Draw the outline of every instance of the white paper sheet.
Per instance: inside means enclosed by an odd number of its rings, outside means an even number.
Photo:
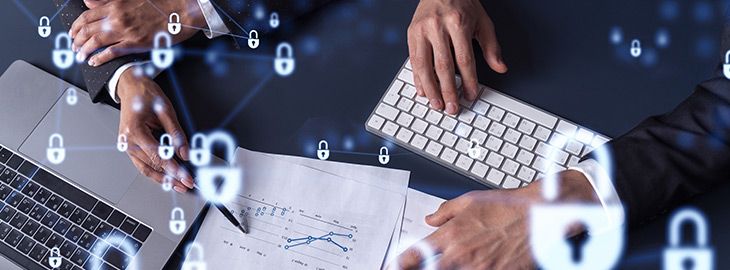
[[[326,164],[307,159],[302,165],[295,164],[298,160],[241,149],[237,151],[237,164],[244,168],[244,184],[237,200],[227,205],[240,218],[244,216],[249,225],[250,233],[245,235],[238,231],[217,211],[210,210],[195,241],[203,248],[208,269],[248,268],[253,269],[377,269],[381,265],[405,200],[409,172],[356,165]]]

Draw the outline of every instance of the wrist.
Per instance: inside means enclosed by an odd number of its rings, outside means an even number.
[[[592,186],[586,177],[580,172],[572,170],[564,170],[553,177],[557,177],[558,185],[558,197],[553,201],[560,203],[592,203],[599,204],[600,202],[596,193]],[[527,191],[531,193],[531,198],[538,198],[535,203],[549,203],[544,197],[542,191],[545,184],[545,180],[540,180],[528,186]]]
[[[129,68],[122,73],[117,84],[116,92],[117,98],[118,96],[121,103],[134,89],[133,84],[135,81],[140,79],[139,77],[135,76],[134,71],[133,73],[134,68]]]
[[[190,25],[199,28],[204,28],[207,26],[207,22],[206,22],[199,4],[198,1],[200,0],[186,0],[184,5],[181,9],[181,22],[185,25]]]

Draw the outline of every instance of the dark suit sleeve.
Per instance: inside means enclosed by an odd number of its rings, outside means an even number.
[[[112,100],[107,93],[107,84],[110,79],[118,68],[127,63],[144,60],[146,59],[146,55],[138,54],[136,55],[129,55],[117,58],[102,65],[97,67],[92,67],[85,63],[79,63],[86,86],[86,88],[93,102],[98,102],[102,101],[109,102]],[[66,6],[62,6],[67,0],[54,0],[55,6],[61,10],[60,17],[66,31],[68,31],[75,20],[87,9],[82,0],[70,0]]]
[[[246,4],[235,4],[240,2],[228,0],[210,0],[213,4],[216,10],[228,29],[235,35],[244,36],[248,35],[248,28],[251,27],[261,33],[271,32],[268,23],[270,12],[277,12],[282,26],[294,20],[323,6],[332,0],[311,0],[307,1],[297,0],[274,0],[262,1],[265,7],[268,12],[264,20],[257,20],[253,19],[253,14],[255,1],[242,1]]]
[[[604,146],[609,148],[612,153],[614,163],[613,180],[618,194],[623,202],[630,225],[636,225],[693,196],[707,191],[720,182],[727,181],[730,176],[730,81],[718,71],[714,78],[701,83],[690,96],[672,111],[663,115],[648,118],[626,134],[615,139]]]

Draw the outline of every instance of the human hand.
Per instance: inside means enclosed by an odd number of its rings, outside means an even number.
[[[99,49],[106,47],[107,48],[88,59],[89,66],[98,66],[118,57],[129,54],[149,51],[152,47],[155,35],[162,31],[167,32],[167,24],[170,12],[179,13],[180,21],[183,26],[179,34],[172,36],[172,42],[177,43],[192,37],[200,28],[205,27],[206,23],[196,0],[171,0],[161,1],[135,0],[84,0],[89,10],[84,11],[74,22],[68,32],[73,39],[72,49],[76,52],[80,62]]]
[[[157,150],[160,142],[153,136],[153,131],[162,129],[172,137],[172,142],[178,156],[184,160],[189,160],[189,150],[186,137],[178,121],[173,107],[158,85],[150,78],[143,76],[135,76],[132,69],[128,69],[122,75],[118,83],[117,92],[120,99],[121,111],[119,132],[126,135],[128,144],[127,153],[135,166],[142,174],[161,183],[166,174],[176,179],[173,183],[173,189],[179,192],[184,192],[189,188],[193,188],[193,180],[190,174],[173,159],[167,160],[161,160]],[[141,104],[141,109],[135,110],[135,103]],[[162,105],[156,109],[154,104]]]
[[[416,10],[408,30],[408,40],[410,61],[413,67],[417,92],[419,96],[427,96],[431,107],[440,110],[445,108],[446,112],[453,115],[457,114],[459,109],[453,58],[455,59],[463,81],[464,97],[469,100],[477,99],[478,89],[478,82],[472,42],[473,38],[479,42],[488,65],[496,72],[505,74],[507,67],[503,62],[493,23],[478,0],[421,0]],[[455,56],[452,58],[452,46]]]
[[[439,227],[435,232],[421,241],[428,246],[440,257],[436,262],[436,269],[535,269],[529,243],[529,211],[531,206],[544,202],[541,191],[543,181],[538,181],[526,187],[513,190],[499,190],[473,191],[443,203],[435,213],[426,217],[426,222],[432,226]],[[565,202],[585,202],[598,203],[598,199],[588,180],[581,173],[568,170],[560,173],[560,191],[559,200]],[[390,265],[389,269],[419,269],[423,267],[424,261],[433,260],[414,247],[403,252],[394,265]],[[572,236],[581,232],[584,228],[574,227],[568,234]]]

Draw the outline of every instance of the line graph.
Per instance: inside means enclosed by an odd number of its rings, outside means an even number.
[[[340,248],[343,252],[347,252],[349,249],[332,239],[333,236],[345,237],[352,240],[353,234],[343,234],[331,232],[326,234],[319,237],[310,236],[299,238],[287,238],[287,243],[295,243],[293,244],[284,246],[284,249],[287,249],[302,245],[309,245],[315,242],[320,241],[324,241],[332,244]]]

